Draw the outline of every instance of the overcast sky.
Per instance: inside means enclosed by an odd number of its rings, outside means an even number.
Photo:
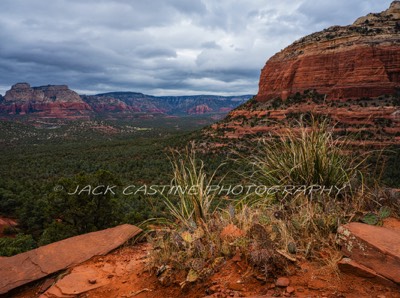
[[[80,93],[89,94],[112,91],[134,91],[157,95],[208,94],[253,94],[257,93],[260,71],[268,58],[300,37],[333,25],[348,25],[358,17],[371,12],[379,12],[388,8],[392,0],[177,0],[0,0],[0,93],[4,94],[15,82],[27,82],[34,86],[53,84],[66,84]]]

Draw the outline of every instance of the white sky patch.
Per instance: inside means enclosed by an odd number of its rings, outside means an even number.
[[[201,50],[185,49],[181,49],[176,51],[177,55],[177,59],[181,59],[189,61],[195,61],[198,56],[201,52]]]

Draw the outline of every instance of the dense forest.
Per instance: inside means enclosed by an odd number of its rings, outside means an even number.
[[[150,218],[168,217],[168,212],[160,194],[149,195],[143,191],[136,191],[140,186],[161,185],[169,185],[172,179],[171,160],[171,149],[184,148],[192,140],[202,142],[201,128],[210,124],[212,120],[199,116],[194,118],[156,119],[139,119],[126,122],[121,121],[61,122],[31,124],[7,121],[0,122],[0,216],[16,219],[19,227],[6,229],[2,232],[6,237],[0,238],[0,255],[11,255],[72,236],[97,230],[124,223],[138,224]],[[240,174],[247,170],[245,164],[235,162],[228,150],[210,153],[206,150],[198,153],[198,157],[204,162],[206,171],[210,173],[218,168],[219,177],[225,176],[225,184],[241,183],[244,178]],[[382,173],[383,182],[392,187],[400,188],[400,148],[392,148],[384,152],[385,158],[377,155],[369,160],[373,168],[384,160],[387,166]],[[240,154],[251,154],[252,150],[248,149]]]
[[[15,218],[18,223],[18,229],[7,229],[3,232],[14,237],[0,238],[0,255],[9,255],[76,235],[124,223],[138,224],[146,219],[165,216],[165,206],[158,195],[149,196],[143,191],[135,192],[140,186],[161,185],[169,185],[172,178],[170,159],[172,149],[185,147],[190,140],[199,137],[198,129],[210,123],[210,119],[199,117],[189,118],[136,120],[136,122],[95,122],[46,123],[34,126],[25,123],[7,122],[0,122],[0,142],[2,148],[0,158],[0,216]],[[203,153],[201,157],[207,166],[207,170],[212,171],[225,161],[226,156]],[[113,186],[112,191],[99,195],[92,191],[83,191],[79,194],[71,195],[78,186],[106,186]],[[225,165],[222,171],[226,172],[234,166]],[[230,175],[231,179],[236,179],[234,175]]]

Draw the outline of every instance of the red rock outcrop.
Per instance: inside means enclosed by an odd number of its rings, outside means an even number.
[[[0,215],[0,237],[2,237],[2,235],[5,229],[9,228],[13,229],[19,224],[13,219],[8,218],[4,217],[1,217]]]
[[[71,90],[65,85],[52,85],[36,87],[32,87],[27,83],[16,83],[10,90],[6,92],[2,102],[0,102],[0,111],[10,114],[24,114],[35,113],[39,116],[62,118],[72,116],[78,116],[85,115],[92,110],[89,105],[83,101],[77,93]]]
[[[351,145],[366,147],[382,147],[400,144],[400,1],[394,1],[389,9],[381,13],[371,14],[360,18],[352,25],[344,27],[336,26],[302,38],[272,57],[266,64],[261,73],[258,96],[230,112],[225,119],[204,130],[205,138],[210,138],[210,146],[218,150],[231,144],[239,139],[253,140],[257,141],[261,138],[271,138],[279,136],[289,128],[295,130],[300,120],[312,116],[317,119],[327,118],[334,127],[333,134],[335,138],[346,137]]]
[[[259,91],[256,97],[258,101],[265,101],[279,97],[283,99],[298,92],[302,93],[309,89],[315,89],[318,93],[326,95],[328,99],[344,99],[366,97],[378,97],[385,94],[395,94],[400,92],[400,1],[394,1],[388,10],[381,13],[371,14],[360,18],[352,25],[343,27],[335,26],[302,38],[275,55],[268,60],[261,73],[259,85]]]
[[[93,111],[98,113],[107,112],[141,112],[140,108],[127,105],[126,103],[116,98],[102,96],[104,97],[93,96],[89,96],[83,95],[85,96],[82,96],[83,101],[89,105]]]
[[[340,267],[346,270],[348,268],[360,275],[370,278],[378,278],[382,281],[388,280],[400,285],[400,230],[391,228],[374,226],[360,223],[353,222],[339,227],[338,232],[340,243],[342,246],[342,251],[344,255],[350,258],[341,262]]]
[[[0,259],[0,294],[4,294],[18,287],[39,279],[51,274],[81,263],[97,255],[103,255],[120,246],[128,240],[141,232],[141,229],[131,225],[126,224],[116,227],[73,237],[57,242],[23,253],[10,257]]]
[[[200,105],[198,105],[188,110],[188,114],[203,114],[208,113],[213,111],[208,105],[204,104]]]

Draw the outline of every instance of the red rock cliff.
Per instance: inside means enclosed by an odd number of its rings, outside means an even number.
[[[352,25],[343,27],[335,26],[302,38],[269,59],[261,72],[257,101],[265,101],[279,97],[284,99],[297,92],[303,93],[306,89],[315,89],[318,93],[326,94],[329,99],[342,99],[365,97],[376,97],[386,94],[394,94],[400,91],[400,1],[394,1],[388,10],[381,13],[371,14],[360,18]]]
[[[10,114],[22,114],[35,113],[40,116],[61,118],[66,117],[83,115],[91,111],[90,106],[82,100],[80,96],[75,92],[71,90],[65,85],[52,85],[36,87],[32,87],[27,83],[17,83],[11,87],[11,89],[6,92],[2,102],[0,102],[0,111]]]

